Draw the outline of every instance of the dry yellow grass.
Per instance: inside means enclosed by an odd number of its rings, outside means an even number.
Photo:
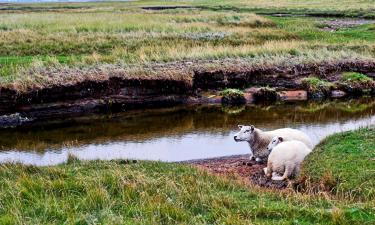
[[[47,5],[31,5],[23,11],[5,10],[0,12],[0,84],[27,86],[35,82],[34,86],[43,86],[69,80],[81,80],[82,75],[77,79],[57,76],[44,77],[44,71],[49,71],[55,68],[65,68],[81,70],[85,67],[89,68],[106,67],[110,64],[123,65],[126,69],[135,67],[144,68],[144,64],[162,63],[183,60],[213,60],[231,58],[231,59],[250,58],[253,62],[268,64],[267,58],[272,58],[271,65],[279,58],[283,60],[290,58],[304,59],[302,63],[321,61],[324,55],[330,60],[346,57],[372,58],[375,54],[375,38],[371,36],[371,26],[364,27],[356,32],[350,30],[333,33],[320,30],[318,26],[321,21],[310,18],[275,18],[262,16],[249,12],[240,12],[209,9],[173,9],[160,11],[144,10],[139,6],[163,4],[173,5],[200,5],[213,6],[223,4],[234,6],[246,5],[246,7],[271,7],[276,1],[235,1],[192,1],[182,2],[172,1],[166,2],[144,1],[125,3],[100,3]],[[311,3],[304,1],[298,2],[283,0],[274,6],[286,7],[291,6],[298,8],[304,7],[304,4],[314,6],[322,5],[322,0]],[[93,76],[93,79],[101,79],[101,75],[94,75],[90,73],[87,77]],[[46,10],[40,13],[38,6]],[[367,6],[363,1],[359,5]]]

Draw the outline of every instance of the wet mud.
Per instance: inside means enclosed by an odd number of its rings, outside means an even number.
[[[237,156],[232,156],[215,158],[184,162],[199,167],[197,168],[203,169],[215,174],[220,175],[232,175],[236,176],[245,181],[258,186],[270,188],[283,189],[288,187],[289,181],[274,181],[266,177],[263,172],[263,168],[266,167],[266,164],[260,164],[254,161],[249,159],[249,155],[235,155]]]

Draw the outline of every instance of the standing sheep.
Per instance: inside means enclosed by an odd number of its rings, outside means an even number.
[[[267,177],[271,177],[272,175],[272,180],[284,180],[294,175],[298,174],[300,169],[300,165],[304,159],[312,150],[303,143],[304,142],[294,140],[288,141],[284,141],[282,137],[278,136],[273,138],[267,148],[271,152],[268,158],[267,167],[263,169]],[[279,174],[284,174],[281,176],[277,175]]]
[[[240,129],[238,133],[234,135],[234,140],[237,142],[243,141],[247,141],[249,145],[252,152],[252,157],[255,157],[256,161],[259,162],[266,161],[267,158],[270,152],[267,149],[268,144],[270,143],[273,137],[278,136],[282,137],[285,141],[290,140],[298,140],[306,144],[309,148],[313,148],[313,145],[310,139],[306,134],[301,131],[295,129],[287,128],[278,129],[271,131],[263,131],[254,127],[253,125],[248,126],[238,125]]]

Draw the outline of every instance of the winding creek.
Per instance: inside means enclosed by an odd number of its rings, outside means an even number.
[[[108,115],[101,115],[36,123],[25,127],[0,130],[0,162],[16,162],[41,166],[58,164],[65,162],[70,153],[82,160],[138,159],[143,160],[158,160],[172,162],[244,154],[249,152],[247,144],[233,142],[233,135],[237,130],[237,124],[253,124],[261,129],[268,130],[283,127],[290,127],[300,129],[308,134],[313,140],[315,144],[328,135],[338,132],[375,124],[375,100],[369,99],[323,102],[281,103],[267,106],[251,105],[235,108],[224,108],[220,105],[202,106],[182,106],[164,109],[138,110]]]

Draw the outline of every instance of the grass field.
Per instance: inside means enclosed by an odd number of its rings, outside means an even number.
[[[321,29],[327,18],[317,17],[276,17],[253,14],[260,12],[266,13],[278,12],[282,9],[296,12],[310,10],[325,11],[329,9],[347,13],[357,10],[356,12],[373,11],[374,1],[363,1],[354,4],[355,1],[346,1],[346,5],[339,1],[276,1],[234,1],[147,1],[125,2],[37,4],[27,5],[3,5],[0,14],[0,84],[11,84],[28,81],[34,82],[44,75],[39,72],[41,68],[57,68],[67,66],[74,68],[82,68],[94,65],[116,64],[127,65],[141,65],[158,62],[165,62],[185,60],[218,59],[231,59],[236,58],[260,61],[270,57],[288,59],[298,58],[305,63],[312,62],[321,56],[326,60],[336,60],[341,58],[362,59],[373,59],[375,54],[375,24],[367,24],[338,29],[333,32]],[[155,5],[180,5],[200,7],[187,9],[145,10],[140,7]]]
[[[374,178],[372,157],[374,157],[374,129],[361,129],[363,130],[334,135],[321,143],[308,159],[303,172],[303,176],[310,176],[312,181],[327,180],[327,173],[331,174],[330,180],[337,178],[339,182],[331,193],[326,191],[320,194],[298,193],[291,190],[278,191],[260,188],[246,184],[234,177],[219,177],[187,165],[161,162],[103,161],[82,162],[71,157],[67,164],[50,167],[39,167],[10,164],[0,165],[0,224],[7,224],[210,224],[371,224],[375,223]]]

